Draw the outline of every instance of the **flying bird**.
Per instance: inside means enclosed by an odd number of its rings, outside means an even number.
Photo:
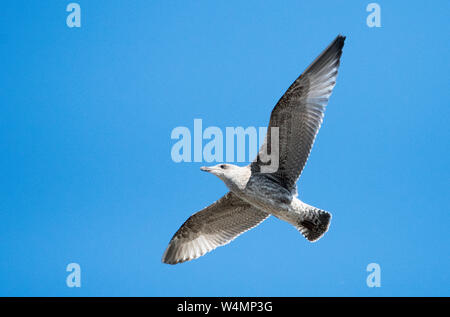
[[[336,82],[345,36],[338,35],[332,42],[294,82],[280,99],[272,111],[265,141],[261,147],[255,160],[247,166],[242,167],[230,164],[220,164],[210,167],[201,167],[201,170],[214,174],[224,182],[230,191],[216,202],[189,217],[174,235],[163,255],[162,262],[169,264],[176,264],[195,259],[216,248],[227,244],[243,233],[253,228],[272,215],[291,224],[304,235],[307,240],[314,242],[323,236],[330,226],[331,213],[307,204],[298,199],[296,183],[305,165],[323,119],[325,108]],[[270,150],[276,153],[278,160],[277,168],[271,170],[265,157]],[[272,139],[277,141],[274,148]]]

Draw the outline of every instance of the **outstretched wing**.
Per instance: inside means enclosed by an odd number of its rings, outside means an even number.
[[[271,127],[278,127],[279,139],[279,161],[278,170],[267,175],[287,189],[292,190],[305,165],[323,119],[325,108],[336,82],[337,74],[345,38],[344,36],[339,35],[316,59],[290,87],[278,102],[272,112],[265,142],[261,148],[257,158],[251,165],[252,173],[261,173],[261,166],[266,165],[261,158],[263,149],[266,148],[266,153],[271,154]]]
[[[258,225],[269,216],[269,214],[259,210],[239,198],[231,191],[216,202],[191,216],[180,228],[174,235],[162,257],[162,262],[170,264],[177,264],[197,258],[214,249],[230,242],[238,236],[248,230]]]

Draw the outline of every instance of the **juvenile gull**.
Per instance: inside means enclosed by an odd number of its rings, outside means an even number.
[[[241,167],[230,164],[221,164],[210,167],[202,167],[201,170],[214,174],[224,182],[230,191],[216,202],[191,216],[174,235],[162,257],[163,263],[176,264],[197,258],[219,246],[225,245],[244,232],[253,228],[272,215],[293,225],[311,242],[318,240],[328,229],[331,217],[330,213],[304,203],[297,198],[297,188],[296,183],[304,167],[321,124],[326,106],[335,84],[345,38],[339,34],[335,39],[293,83],[272,110],[266,139],[254,161],[247,166]],[[278,128],[279,154],[278,170],[267,172],[264,168],[268,163],[262,159],[265,153],[270,153],[271,147],[272,127]]]

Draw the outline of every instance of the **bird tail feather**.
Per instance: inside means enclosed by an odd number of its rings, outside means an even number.
[[[326,211],[318,209],[312,206],[308,206],[301,218],[298,222],[297,229],[311,242],[317,241],[319,239],[327,232],[329,227],[331,218],[331,214]]]

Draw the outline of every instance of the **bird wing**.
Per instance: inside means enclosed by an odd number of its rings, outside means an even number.
[[[238,236],[246,231],[251,229],[259,224],[269,216],[269,214],[259,210],[239,198],[231,191],[217,201],[209,206],[191,216],[187,220],[174,235],[162,257],[162,262],[170,264],[177,264],[197,258],[214,249],[230,242]]]
[[[262,151],[271,155],[271,127],[278,127],[279,141],[279,158],[278,171],[267,173],[270,178],[289,190],[292,190],[304,167],[323,119],[325,109],[335,84],[345,38],[344,36],[339,35],[315,60],[289,88],[278,102],[272,111],[269,126],[266,137],[265,143],[261,148],[256,159],[251,165],[252,173],[261,173],[261,166],[269,164],[261,159]]]

